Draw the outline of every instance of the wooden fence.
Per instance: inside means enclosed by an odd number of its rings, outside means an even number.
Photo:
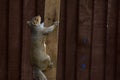
[[[120,80],[120,1],[118,0],[62,0],[61,3],[61,12],[60,21],[59,40],[59,46],[58,63],[58,67],[57,80]]]
[[[30,19],[34,16],[38,14],[40,14],[42,17],[43,19],[44,11],[44,0],[0,0],[0,18],[1,16],[0,23],[0,58],[0,80],[32,80],[32,70],[29,59],[30,49],[30,32],[28,27],[26,23],[26,21]]]
[[[58,55],[57,76],[57,80],[120,80],[120,1],[118,0],[61,0],[61,10],[60,19],[59,36]],[[0,80],[32,80],[32,70],[29,59],[30,49],[30,34],[29,29],[26,23],[27,19],[28,20],[35,15],[39,14],[41,14],[43,19],[44,13],[44,0],[0,0],[0,55]]]

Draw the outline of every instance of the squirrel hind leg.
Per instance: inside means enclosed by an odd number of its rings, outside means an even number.
[[[42,63],[42,68],[41,66],[42,71],[46,71],[48,68],[52,68],[53,67],[53,63],[52,63],[49,55],[47,55],[47,57]]]
[[[52,68],[53,66],[53,64],[49,55],[47,55],[48,57],[48,68]]]

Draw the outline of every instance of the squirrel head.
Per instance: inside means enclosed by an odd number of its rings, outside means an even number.
[[[40,25],[41,21],[41,16],[39,15],[34,17],[29,21],[27,21],[27,24],[30,26],[35,26]]]

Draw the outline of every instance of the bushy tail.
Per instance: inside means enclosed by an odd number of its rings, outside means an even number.
[[[39,68],[35,67],[33,67],[33,80],[47,80],[46,76],[45,75]]]
[[[47,79],[44,73],[40,70],[39,71],[39,80],[47,80]]]

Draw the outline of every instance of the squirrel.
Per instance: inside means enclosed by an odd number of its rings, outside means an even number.
[[[29,25],[31,33],[31,61],[33,68],[33,77],[36,78],[37,76],[37,80],[41,80],[42,77],[44,78],[42,80],[47,80],[46,76],[41,72],[47,69],[47,68],[52,66],[53,64],[51,61],[51,60],[50,56],[46,53],[46,47],[45,40],[46,34],[50,33],[51,32],[55,29],[56,26],[58,26],[59,22],[54,22],[54,24],[49,27],[44,27],[44,23],[41,23],[41,18],[40,16],[36,16],[34,17],[29,21],[27,21],[28,26]]]

